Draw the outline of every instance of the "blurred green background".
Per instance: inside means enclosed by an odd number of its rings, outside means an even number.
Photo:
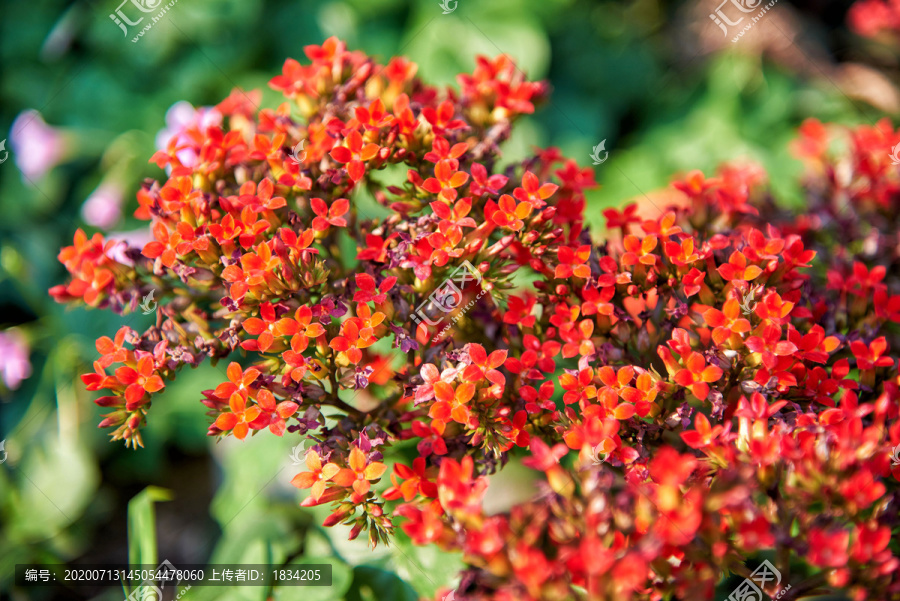
[[[25,562],[122,563],[128,561],[129,537],[144,561],[278,563],[328,561],[334,565],[334,587],[303,589],[303,599],[414,599],[453,585],[459,558],[441,557],[436,549],[414,549],[401,533],[394,547],[371,552],[364,541],[347,542],[345,528],[325,530],[318,526],[328,511],[297,508],[300,493],[288,484],[297,470],[289,456],[296,439],[260,436],[238,444],[211,444],[199,392],[224,380],[220,369],[208,366],[183,374],[155,404],[142,451],[127,451],[96,427],[100,413],[78,378],[96,357],[94,340],[126,323],[138,329],[149,325],[151,317],[66,309],[46,296],[48,288],[65,280],[55,255],[80,226],[93,233],[83,205],[98,189],[106,211],[88,218],[120,233],[147,227],[131,217],[140,180],[163,174],[148,162],[170,106],[181,100],[198,107],[216,104],[235,87],[265,90],[263,105],[275,106],[281,99],[265,85],[289,56],[304,60],[302,48],[334,35],[383,61],[400,53],[419,64],[419,75],[433,84],[454,84],[456,73],[472,70],[476,54],[511,54],[531,79],[548,79],[554,88],[550,103],[522,120],[504,151],[510,160],[526,156],[534,146],[554,145],[586,167],[592,147],[605,139],[610,159],[594,168],[601,187],[590,194],[587,220],[597,238],[602,232],[602,208],[652,196],[677,173],[697,168],[709,173],[722,161],[748,158],[763,163],[782,202],[801,203],[798,162],[791,159],[786,145],[806,116],[850,124],[869,122],[898,110],[897,93],[888,76],[896,67],[894,49],[852,37],[842,23],[847,3],[789,3],[784,0],[739,43],[732,43],[707,17],[716,6],[705,3],[603,2],[584,0],[459,0],[455,11],[444,15],[438,0],[354,0],[315,2],[304,0],[181,0],[135,44],[109,18],[117,3],[41,1],[1,3],[0,12],[2,63],[0,126],[9,156],[0,166],[0,434],[7,455],[0,469],[0,598],[51,598],[51,593],[11,591],[13,566]],[[265,599],[264,588],[194,590],[188,598]],[[526,477],[512,467],[499,478],[521,482]],[[294,598],[295,591],[274,591],[274,599]],[[96,598],[122,599],[122,591],[109,591]],[[497,509],[510,499],[491,499]]]

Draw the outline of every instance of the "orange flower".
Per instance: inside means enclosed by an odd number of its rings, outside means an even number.
[[[219,415],[215,422],[215,426],[223,431],[232,431],[235,437],[241,440],[245,438],[249,431],[249,424],[258,418],[261,412],[260,408],[256,406],[247,407],[247,399],[244,391],[239,391],[232,394],[229,400],[229,405],[232,412]]]
[[[339,466],[330,462],[324,465],[318,453],[314,449],[307,452],[305,460],[307,467],[311,471],[298,474],[292,479],[291,484],[296,487],[302,489],[311,488],[311,498],[316,501],[321,497],[325,490],[328,481],[330,481],[342,470]]]
[[[349,468],[342,469],[334,478],[335,483],[344,487],[352,487],[355,494],[359,497],[366,495],[370,488],[370,482],[379,479],[386,469],[384,463],[376,462],[369,463],[365,454],[357,447],[353,447],[350,453],[349,460]]]
[[[719,380],[723,374],[722,369],[716,366],[711,365],[707,365],[706,361],[700,353],[692,352],[686,361],[686,368],[678,371],[675,375],[674,380],[680,385],[689,388],[696,397],[701,400],[705,400],[709,393],[710,388],[708,384]]]
[[[469,178],[469,174],[462,171],[458,171],[458,161],[454,159],[442,159],[435,165],[434,172],[434,176],[425,180],[422,186],[426,191],[438,195],[449,202],[454,201],[458,195],[456,189],[465,184]]]
[[[701,257],[696,251],[693,237],[687,237],[679,244],[673,241],[666,242],[664,246],[665,252],[672,263],[679,266],[684,266],[701,259]]]
[[[533,206],[527,202],[521,202],[517,204],[514,198],[508,194],[504,194],[499,199],[497,209],[490,215],[490,219],[496,224],[501,227],[507,227],[514,231],[520,231],[524,225],[523,219],[529,216],[533,210]]]
[[[350,362],[356,364],[363,358],[361,350],[370,346],[378,340],[374,335],[375,328],[382,323],[386,317],[384,313],[378,312],[372,313],[367,304],[361,303],[357,305],[357,317],[352,317],[343,322],[340,335],[331,340],[329,346],[340,354],[344,353]]]
[[[223,399],[229,398],[236,392],[246,393],[251,383],[255,381],[260,374],[259,370],[255,368],[248,368],[246,371],[242,370],[239,364],[235,362],[231,362],[226,371],[229,382],[220,384],[215,390],[215,394],[218,398]]]
[[[749,265],[745,256],[741,251],[735,251],[730,255],[728,263],[724,263],[717,268],[718,273],[724,279],[728,281],[752,281],[763,273],[763,269],[755,265]]]
[[[513,194],[517,200],[530,203],[537,209],[543,208],[547,204],[545,200],[554,194],[559,187],[557,184],[548,183],[541,185],[537,176],[533,173],[529,171],[525,171],[522,178],[522,187],[515,188]]]
[[[466,405],[475,395],[475,385],[469,382],[460,384],[455,391],[451,385],[443,381],[439,381],[434,384],[434,392],[437,400],[429,411],[429,417],[445,422],[452,420],[465,425],[470,419],[469,409]]]
[[[624,265],[632,265],[639,263],[649,266],[653,266],[657,260],[657,256],[651,252],[657,247],[658,241],[656,235],[651,235],[647,236],[641,240],[637,236],[629,235],[624,238],[623,242],[626,252],[622,257],[620,262]]]
[[[741,310],[739,302],[733,298],[725,302],[722,311],[712,308],[706,311],[703,315],[706,324],[714,328],[712,334],[712,338],[716,345],[720,346],[735,335],[737,335],[736,341],[740,339],[740,334],[748,333],[751,329],[751,323],[745,318],[741,317]]]

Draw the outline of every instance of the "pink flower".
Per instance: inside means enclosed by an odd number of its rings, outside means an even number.
[[[133,261],[126,255],[126,251],[129,247],[136,249],[140,254],[140,250],[148,243],[154,240],[153,235],[149,228],[139,228],[139,229],[121,232],[110,232],[107,236],[107,240],[119,242],[107,253],[110,258],[119,263],[130,266],[133,265]]]
[[[26,179],[32,180],[39,179],[60,161],[65,151],[63,135],[55,128],[48,126],[44,121],[38,111],[28,110],[19,114],[12,125],[10,135],[10,144],[18,167]]]
[[[180,162],[187,167],[192,167],[196,165],[198,160],[198,152],[194,149],[196,141],[188,135],[189,130],[196,130],[205,135],[207,127],[222,125],[222,114],[214,108],[208,107],[194,108],[188,101],[179,101],[172,105],[166,113],[166,127],[158,132],[155,142],[157,149],[165,151],[173,140],[179,146],[189,146],[180,150],[176,154]]]
[[[99,185],[82,206],[81,213],[85,222],[95,227],[106,229],[118,222],[121,217],[122,212],[123,192],[119,186],[110,182],[104,182]]]
[[[21,334],[13,330],[0,331],[0,374],[7,388],[12,390],[17,389],[22,381],[30,376],[32,372],[29,356],[29,348],[26,340]]]

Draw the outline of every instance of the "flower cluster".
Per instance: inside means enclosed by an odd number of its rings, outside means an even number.
[[[895,0],[859,0],[850,7],[847,17],[850,28],[856,33],[862,36],[873,38],[887,32],[891,37],[895,37],[900,28],[900,4]]]
[[[155,395],[185,366],[228,358],[227,380],[202,393],[213,437],[305,436],[314,443],[292,484],[310,492],[301,505],[331,505],[327,526],[348,525],[351,539],[365,532],[373,544],[389,541],[397,526],[416,543],[461,553],[467,566],[456,599],[710,599],[725,574],[749,575],[753,559],[767,552],[783,576],[793,598],[832,589],[862,601],[900,596],[900,553],[890,536],[897,523],[898,488],[890,450],[900,444],[900,377],[894,351],[900,344],[900,245],[897,240],[900,173],[888,153],[900,137],[887,123],[850,130],[806,122],[794,150],[808,162],[809,209],[798,215],[773,202],[759,166],[728,164],[712,177],[693,171],[673,183],[673,206],[606,210],[607,232],[599,246],[584,228],[585,191],[595,186],[593,173],[551,148],[500,169],[499,150],[518,114],[532,112],[547,86],[527,81],[507,57],[480,58],[473,73],[459,76],[460,90],[437,90],[416,78],[416,65],[397,57],[384,66],[332,39],[305,49],[310,65],[289,59],[271,85],[289,100],[276,109],[256,109],[257,95],[236,91],[216,108],[223,122],[189,127],[152,158],[169,176],[141,187],[137,216],[151,220],[154,242],[125,252],[132,264],[116,262],[102,236],[82,234],[59,255],[73,279],[51,291],[57,299],[128,312],[152,289],[160,300],[155,325],[142,334],[127,327],[96,344],[101,357],[84,380],[89,389],[112,391],[98,400],[115,437],[137,446]],[[539,497],[492,516],[482,509],[490,475],[515,456],[541,475]],[[430,339],[457,307],[470,303],[440,343]],[[463,263],[477,271],[477,277],[454,280]],[[850,152],[831,152],[840,137]]]

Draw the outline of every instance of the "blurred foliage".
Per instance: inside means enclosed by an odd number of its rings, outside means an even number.
[[[119,562],[156,554],[173,562],[333,563],[334,587],[304,589],[304,599],[412,599],[452,585],[460,562],[433,549],[413,548],[401,533],[395,547],[370,551],[364,542],[331,537],[319,526],[326,510],[297,508],[299,493],[288,484],[295,470],[289,455],[297,440],[268,437],[214,445],[206,438],[199,392],[224,380],[222,367],[205,366],[167,386],[146,432],[145,449],[132,453],[109,443],[96,426],[100,412],[77,378],[96,356],[92,341],[125,323],[136,328],[149,326],[150,318],[141,314],[119,317],[100,311],[64,311],[45,291],[64,277],[55,255],[81,225],[80,205],[101,182],[113,177],[126,191],[125,218],[113,228],[121,232],[146,225],[131,217],[140,180],[162,174],[147,162],[170,105],[184,99],[196,106],[216,104],[234,87],[263,89],[265,106],[278,102],[266,85],[287,57],[302,58],[302,47],[335,35],[384,61],[396,54],[408,55],[431,83],[453,84],[457,73],[472,70],[475,55],[509,53],[530,77],[549,79],[555,89],[549,104],[521,123],[505,150],[510,160],[527,155],[534,146],[554,145],[586,166],[593,146],[605,139],[610,159],[595,169],[601,187],[589,195],[588,223],[598,234],[603,225],[601,210],[664,187],[675,173],[697,168],[708,172],[724,160],[748,158],[761,162],[771,175],[773,188],[791,203],[803,201],[795,180],[800,166],[787,155],[787,143],[804,117],[851,123],[861,120],[852,104],[826,81],[808,81],[748,53],[730,52],[682,62],[673,51],[676,6],[651,0],[623,3],[588,0],[534,0],[460,1],[454,13],[442,15],[438,0],[183,0],[135,44],[108,18],[116,2],[3,2],[0,19],[4,75],[0,84],[0,128],[7,132],[21,110],[36,109],[64,134],[65,152],[60,164],[34,183],[19,177],[13,153],[0,170],[0,329],[16,328],[30,342],[33,373],[16,391],[0,390],[0,439],[5,439],[8,459],[0,468],[0,591],[9,590],[15,562]],[[240,588],[193,590],[191,599],[263,599],[265,590]],[[291,592],[275,591],[275,599],[290,599]],[[120,590],[103,598],[121,598]]]

